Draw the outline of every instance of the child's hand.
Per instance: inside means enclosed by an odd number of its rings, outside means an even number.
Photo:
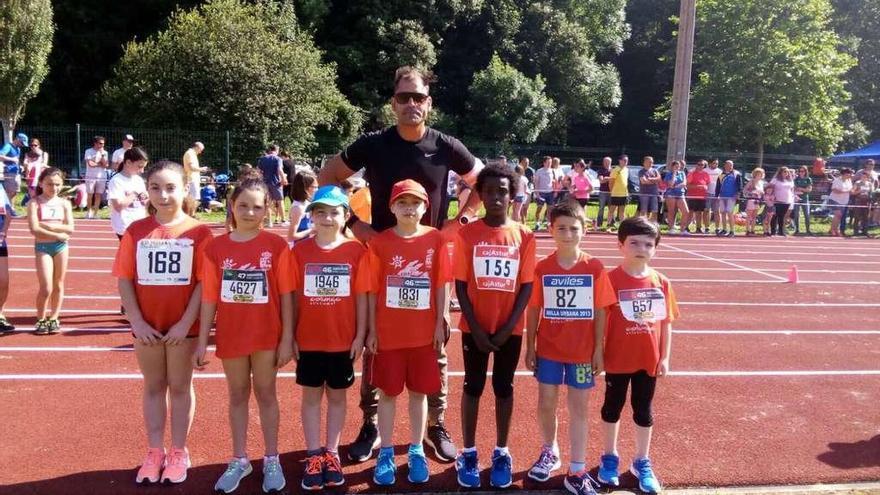
[[[189,330],[190,329],[179,322],[176,322],[169,330],[161,340],[163,343],[176,346],[183,342],[186,338]]]
[[[529,371],[536,371],[536,354],[534,348],[528,348],[524,357],[524,363],[526,367]]]
[[[434,340],[433,342],[435,350],[441,351],[445,345],[447,338],[445,319],[443,324],[437,325],[435,329]]]
[[[510,332],[499,330],[490,338],[491,343],[498,348],[504,345],[508,340],[510,336]]]
[[[293,359],[297,361],[300,359],[300,356],[298,347],[297,342],[293,341],[291,346],[292,354]]]
[[[200,343],[197,346],[193,356],[193,365],[194,369],[202,371],[210,361],[204,360],[207,353],[207,346]]]
[[[286,343],[282,341],[279,345],[276,354],[276,368],[279,369],[286,365],[292,360],[294,352],[293,343]]]
[[[161,333],[156,330],[144,321],[138,322],[131,322],[131,328],[135,338],[144,345],[154,345],[160,342],[163,337]]]
[[[374,355],[377,351],[377,337],[376,332],[372,331],[367,336],[365,345],[367,350]]]
[[[479,351],[487,354],[499,350],[497,346],[490,340],[488,336],[484,331],[480,331],[474,332],[472,330],[471,334],[474,341]]]
[[[669,358],[661,360],[658,364],[656,369],[656,373],[655,373],[657,377],[664,377],[668,374],[669,370]]]
[[[602,349],[596,349],[593,355],[591,364],[592,370],[592,375],[598,375],[604,371],[604,355]]]
[[[364,337],[356,337],[353,342],[351,348],[350,353],[350,357],[354,363],[357,361],[361,355],[364,349]]]

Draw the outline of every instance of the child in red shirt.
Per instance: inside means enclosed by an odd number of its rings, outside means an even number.
[[[371,289],[369,258],[366,248],[356,240],[346,238],[342,233],[349,211],[348,196],[337,186],[325,186],[318,189],[306,210],[311,216],[316,236],[298,242],[293,249],[293,262],[296,279],[294,287],[297,292],[294,307],[294,356],[297,361],[296,382],[302,386],[302,420],[307,450],[306,469],[301,483],[302,489],[315,490],[344,484],[338,450],[340,434],[345,421],[346,391],[354,382],[353,364],[363,352],[367,320],[367,294]],[[320,440],[322,396],[327,393],[327,423],[326,440],[322,447]]]
[[[123,235],[113,268],[113,275],[117,277],[121,300],[134,337],[134,348],[144,380],[143,408],[149,444],[146,458],[136,477],[137,483],[165,481],[178,484],[185,480],[190,462],[186,441],[193,415],[192,363],[198,332],[198,318],[201,298],[200,269],[204,247],[212,236],[210,229],[190,216],[195,206],[188,198],[188,184],[181,165],[168,161],[160,161],[146,169],[145,180],[150,200],[150,216],[132,223]],[[167,457],[163,446],[164,426],[168,411],[166,396],[171,400],[171,449]]]
[[[448,304],[445,285],[449,279],[449,251],[443,235],[436,229],[419,224],[427,210],[429,199],[424,187],[412,179],[395,183],[391,192],[390,209],[397,219],[396,225],[373,238],[369,246],[375,293],[369,295],[370,319],[367,347],[373,355],[365,378],[379,390],[378,418],[381,446],[373,479],[377,485],[392,485],[396,482],[393,445],[396,399],[405,386],[409,390],[410,442],[408,453],[408,480],[412,483],[428,482],[429,471],[422,443],[427,421],[427,394],[437,393],[442,385],[436,351],[445,345],[444,310]]]
[[[619,247],[623,256],[622,264],[608,274],[619,301],[610,311],[606,331],[605,349],[606,393],[601,412],[604,432],[604,453],[601,458],[598,476],[600,482],[615,486],[619,484],[617,445],[620,414],[625,404],[628,384],[633,388],[631,400],[636,426],[636,456],[629,470],[638,478],[642,492],[657,493],[661,489],[648,457],[653,421],[651,407],[657,378],[668,374],[672,332],[671,324],[679,315],[676,299],[669,280],[648,266],[661,239],[657,225],[641,217],[624,220],[618,232]]]
[[[586,218],[582,207],[576,202],[564,202],[553,207],[550,212],[550,231],[558,250],[536,264],[535,285],[527,314],[527,348],[525,360],[526,367],[534,372],[538,382],[538,416],[544,445],[539,456],[527,475],[538,482],[546,482],[560,465],[556,411],[560,385],[566,384],[570,422],[571,463],[563,484],[567,490],[575,495],[594,495],[596,483],[588,474],[585,461],[590,391],[594,385],[594,376],[602,371],[604,330],[606,322],[606,308],[615,303],[616,299],[603,264],[580,250],[579,245],[584,233]]]
[[[229,493],[235,490],[243,478],[252,472],[246,446],[250,392],[252,387],[258,403],[266,451],[263,466],[263,492],[282,490],[286,484],[278,457],[278,435],[279,411],[276,390],[276,371],[292,359],[292,324],[294,275],[290,263],[290,254],[286,240],[277,235],[261,230],[266,213],[268,191],[262,178],[251,177],[240,180],[230,198],[233,231],[215,238],[206,245],[202,266],[202,301],[199,342],[196,352],[196,367],[203,367],[210,330],[216,314],[216,354],[222,361],[230,398],[229,413],[233,447],[233,458],[215,486],[215,491]]]
[[[493,453],[490,485],[504,489],[512,483],[512,459],[507,448],[507,442],[513,406],[513,380],[520,353],[525,309],[532,291],[535,261],[535,239],[531,231],[523,225],[508,218],[508,206],[518,187],[514,173],[505,166],[492,165],[483,169],[477,178],[476,189],[484,203],[486,215],[483,219],[466,225],[458,232],[455,243],[454,266],[455,286],[463,317],[461,323],[465,376],[462,400],[462,422],[464,449],[456,459],[458,482],[462,487],[475,488],[480,486],[480,475],[475,444],[479,404],[487,376],[489,354],[495,354],[492,382],[495,397],[497,445]]]

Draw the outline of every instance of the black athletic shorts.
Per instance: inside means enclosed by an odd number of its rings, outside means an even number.
[[[0,247],[0,257],[6,258],[7,256],[8,258],[8,247],[5,243],[1,246]]]
[[[699,212],[706,211],[706,199],[702,198],[689,198],[686,200],[689,211]]]
[[[610,199],[610,203],[611,205],[620,206],[626,206],[628,202],[629,198],[626,196],[620,197],[616,196],[612,196]]]
[[[312,387],[321,387],[325,384],[332,389],[346,389],[354,383],[354,374],[353,363],[348,351],[338,352],[300,351],[296,372],[296,383],[303,386]]]

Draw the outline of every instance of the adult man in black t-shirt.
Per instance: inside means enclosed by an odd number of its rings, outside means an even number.
[[[396,220],[389,207],[390,194],[393,184],[404,179],[415,179],[425,188],[429,196],[429,210],[421,221],[426,224],[452,232],[469,218],[473,217],[480,202],[478,194],[471,194],[453,222],[440,217],[447,194],[448,171],[453,171],[472,187],[482,165],[459,140],[428,127],[425,122],[433,104],[428,90],[432,77],[428,72],[409,67],[402,67],[396,71],[391,106],[397,120],[397,125],[383,130],[362,135],[344,151],[330,159],[319,172],[319,184],[338,183],[364,167],[372,199],[371,209],[372,221],[369,225],[354,217],[347,223],[358,239],[366,242],[379,232],[394,225]],[[441,392],[428,398],[429,413],[426,440],[441,461],[450,462],[455,459],[456,449],[443,423],[447,394],[446,354],[444,349],[438,355],[442,385]],[[364,423],[357,439],[349,447],[349,458],[360,463],[370,458],[374,449],[380,445],[376,425],[378,391],[362,380],[360,406],[364,414]],[[366,370],[369,358],[368,354],[363,361]]]

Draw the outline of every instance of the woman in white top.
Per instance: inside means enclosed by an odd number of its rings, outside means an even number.
[[[30,140],[30,151],[25,156],[23,161],[24,171],[28,192],[28,198],[34,198],[37,196],[36,189],[38,185],[38,179],[43,169],[48,167],[49,154],[42,150],[40,140],[35,138]]]
[[[842,235],[840,229],[841,217],[850,200],[850,194],[853,188],[852,178],[853,174],[853,170],[849,168],[843,168],[840,172],[840,176],[834,179],[831,188],[831,192],[828,197],[828,204],[833,213],[831,229],[831,236],[839,237]]]
[[[118,171],[108,183],[108,200],[110,204],[110,214],[111,226],[120,240],[128,226],[135,221],[144,218],[148,215],[147,210],[148,196],[145,183],[141,175],[148,161],[148,156],[140,147],[133,147],[125,152],[122,162],[119,167]]]
[[[771,235],[776,235],[787,236],[786,227],[788,223],[792,207],[794,203],[794,190],[793,171],[787,167],[783,166],[777,170],[775,177],[770,183],[768,187],[773,192],[775,212],[773,220],[771,224]]]
[[[314,194],[318,187],[317,177],[310,171],[304,170],[299,172],[295,175],[291,185],[291,202],[289,222],[287,237],[288,242],[291,246],[296,242],[306,238],[312,235],[313,231],[310,215],[307,210]]]

